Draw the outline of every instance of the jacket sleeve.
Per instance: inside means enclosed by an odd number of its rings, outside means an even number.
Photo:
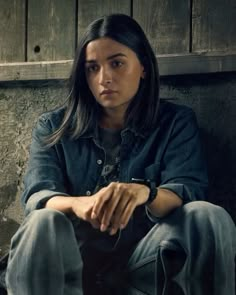
[[[43,115],[39,119],[37,124],[33,131],[32,137],[32,141],[30,149],[30,154],[28,163],[28,167],[24,179],[24,191],[21,198],[22,203],[25,210],[25,214],[27,215],[33,210],[42,208],[47,200],[52,197],[56,195],[67,195],[65,183],[66,177],[64,174],[66,169],[63,169],[58,152],[59,144],[49,147],[45,147],[45,136],[49,135],[52,132],[48,121]]]
[[[167,128],[169,133],[166,138],[165,150],[160,165],[160,183],[158,187],[172,191],[182,199],[184,204],[192,201],[205,199],[206,197],[208,185],[208,176],[205,159],[203,154],[201,142],[199,134],[199,130],[195,114],[192,110],[186,107],[177,113],[172,123],[171,128]],[[159,218],[154,217],[146,207],[146,212],[149,218],[153,221],[158,221]]]
[[[171,190],[183,199],[184,203],[205,198],[208,185],[208,178],[206,165],[202,149],[196,117],[193,111],[189,108],[185,108],[180,112],[178,112],[172,125],[161,164],[161,182],[159,187]]]

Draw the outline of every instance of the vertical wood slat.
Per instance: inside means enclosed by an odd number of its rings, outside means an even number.
[[[139,23],[142,27],[146,33],[153,47],[154,51],[158,54],[185,53],[189,53],[190,18],[190,9],[189,0],[183,0],[179,1],[173,0],[151,0],[147,1],[141,0],[133,0],[133,16]]]
[[[28,0],[28,44],[27,48],[28,56],[28,61],[42,61],[71,59],[74,55],[75,41],[75,30],[76,26],[75,22],[76,16],[76,0],[34,0]]]
[[[129,15],[130,15],[131,5],[131,1],[129,0],[98,0],[100,1],[94,0],[78,0],[78,39],[80,39],[81,33],[82,35],[84,31],[87,26],[93,21],[99,17],[100,17],[107,14],[114,13],[123,13]]]
[[[192,26],[193,28],[193,43],[192,47],[194,52],[205,52],[220,51],[231,52],[236,50],[236,4],[235,0],[193,0]]]
[[[10,1],[0,0],[0,62],[4,63],[7,62],[20,62],[25,61],[25,0],[12,0]]]

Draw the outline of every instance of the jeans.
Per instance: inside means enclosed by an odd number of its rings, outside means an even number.
[[[224,293],[213,293],[216,294],[231,294],[235,287],[235,265],[234,261],[236,250],[236,231],[234,223],[225,210],[212,204],[201,201],[197,201],[186,204],[155,224],[145,237],[133,248],[131,252],[115,254],[110,255],[102,254],[89,270],[84,268],[86,264],[80,252],[72,223],[68,217],[59,211],[48,209],[35,210],[28,215],[12,239],[7,271],[6,280],[8,295],[21,295],[56,294],[60,295],[99,294],[98,290],[103,288],[103,281],[112,289],[112,284],[117,284],[121,289],[123,284],[129,294],[168,294],[163,292],[168,281],[173,279],[180,284],[185,280],[209,280],[212,284],[212,293],[220,286],[214,287],[214,282],[221,280],[225,281]],[[101,271],[97,271],[100,267],[96,267],[101,263]],[[101,294],[105,294],[102,290]]]

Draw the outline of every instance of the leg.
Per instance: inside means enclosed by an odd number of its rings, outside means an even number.
[[[11,247],[6,277],[6,281],[9,295],[16,294],[34,295],[39,294],[72,294],[64,290],[69,290],[68,285],[71,283],[73,287],[73,294],[77,294],[82,294],[82,282],[81,278],[82,268],[82,261],[71,221],[62,213],[58,211],[50,209],[34,210],[25,220],[17,232],[12,239],[11,243]]]
[[[208,278],[212,275],[212,282],[226,282],[230,290],[234,290],[234,281],[235,277],[234,273],[235,265],[234,261],[236,250],[236,230],[233,221],[224,209],[209,203],[201,201],[196,201],[188,204],[178,209],[167,217],[163,219],[151,229],[149,233],[139,242],[128,263],[128,271],[133,285],[136,284],[138,289],[149,294],[156,294],[158,288],[163,288],[164,281],[177,276],[181,280],[200,280]],[[148,283],[142,286],[143,282]],[[234,294],[229,292],[224,294]]]

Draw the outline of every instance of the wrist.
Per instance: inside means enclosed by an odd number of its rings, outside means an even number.
[[[144,185],[149,188],[149,194],[147,200],[144,204],[144,205],[148,205],[150,204],[156,199],[158,190],[155,182],[148,179],[142,179],[132,178],[131,181],[133,183],[141,184]]]
[[[71,196],[66,197],[62,196],[55,196],[51,198],[46,202],[45,207],[46,208],[54,209],[62,212],[68,214],[73,212],[72,205],[73,207],[74,197],[69,197]]]

